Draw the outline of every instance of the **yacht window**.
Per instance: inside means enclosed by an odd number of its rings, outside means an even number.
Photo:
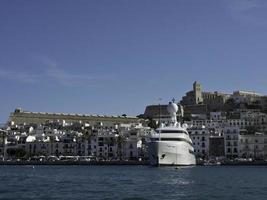
[[[189,141],[183,138],[160,138],[161,142],[162,141],[182,141],[187,143],[191,145],[193,144]],[[154,138],[151,140],[156,141],[158,141],[160,139],[158,138]]]
[[[187,132],[179,130],[161,130],[160,133],[182,133],[189,134]],[[159,130],[156,130],[157,133],[159,133]]]

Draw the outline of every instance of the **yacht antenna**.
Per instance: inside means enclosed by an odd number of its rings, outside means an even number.
[[[159,127],[160,129],[161,123],[161,106],[160,102],[162,99],[163,98],[159,98]],[[161,136],[160,133],[161,135],[161,130],[159,129],[159,140],[161,140]]]
[[[159,100],[159,126],[161,123],[161,106],[160,101],[163,99],[161,98],[157,99]]]

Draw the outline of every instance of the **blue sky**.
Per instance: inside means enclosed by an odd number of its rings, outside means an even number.
[[[197,80],[202,84],[205,91],[218,91],[230,93],[234,90],[246,90],[255,91],[267,95],[267,2],[254,0],[223,0],[219,1],[209,0],[113,0],[72,0],[48,0],[44,1],[36,0],[18,1],[12,0],[0,0],[0,87],[1,91],[0,122],[5,122],[11,112],[18,106],[30,111],[96,114],[122,114],[135,115],[143,113],[146,105],[159,103],[158,99],[162,98],[161,104],[167,102],[174,97],[177,101],[192,87],[192,83]]]

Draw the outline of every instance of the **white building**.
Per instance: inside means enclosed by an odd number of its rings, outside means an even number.
[[[126,138],[125,149],[124,147],[125,152],[124,153],[124,157],[127,159],[138,159],[141,153],[142,147],[142,141],[138,134],[138,130],[134,129],[133,129],[129,131],[125,134]]]
[[[118,148],[117,141],[117,136],[118,138],[117,132],[108,130],[100,130],[96,132],[95,133],[92,138],[91,136],[90,149],[90,155],[94,156],[100,159],[108,160],[117,159]]]
[[[208,129],[204,128],[200,129],[192,128],[193,129],[188,129],[188,132],[192,141],[195,153],[197,157],[206,158],[209,156],[209,143],[210,133]]]
[[[254,101],[260,100],[261,95],[259,93],[246,91],[234,91],[232,96],[231,96],[235,101],[236,102],[240,103],[241,102],[245,102],[250,103]]]
[[[46,157],[51,156],[93,156],[97,158],[105,160],[126,159],[138,159],[144,156],[145,149],[143,141],[142,141],[146,135],[150,133],[151,129],[138,123],[119,124],[112,127],[105,127],[100,124],[96,128],[89,125],[85,127],[82,123],[65,127],[60,126],[59,130],[56,129],[58,124],[57,123],[50,126],[36,125],[29,126],[27,125],[15,126],[11,128],[7,135],[5,143],[5,151],[10,159],[16,159],[16,152],[23,153],[22,157],[26,158],[42,156]],[[1,152],[0,153],[4,151],[3,144],[0,147]]]
[[[241,117],[238,119],[229,119],[224,122],[224,126],[227,127],[236,127],[240,129],[251,129],[251,128],[255,129],[255,131],[263,132],[267,130],[267,115],[263,113],[257,113],[245,112],[241,112],[240,115]]]
[[[226,119],[222,112],[210,112],[210,120],[214,121],[225,120]]]
[[[240,131],[239,127],[224,127],[224,131],[225,147],[225,156],[229,158],[237,158],[239,155],[239,139]]]

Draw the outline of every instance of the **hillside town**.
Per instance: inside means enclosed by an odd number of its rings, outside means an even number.
[[[87,115],[75,114],[53,113],[40,113],[24,111],[20,108],[15,109],[10,115],[6,123],[1,125],[0,154],[1,160],[8,161],[55,161],[59,160],[86,161],[145,161],[148,159],[146,141],[151,132],[162,124],[169,122],[170,117],[167,111],[167,105],[162,105],[148,105],[145,109],[144,113],[136,117],[130,117],[126,115],[116,116]],[[219,160],[255,161],[259,160],[264,161],[267,159],[267,97],[254,92],[240,91],[234,91],[232,95],[218,92],[204,92],[200,83],[194,82],[193,89],[185,94],[180,102],[176,102],[180,108],[177,114],[178,121],[188,124],[188,131],[194,148],[195,154],[198,160],[208,161]]]

